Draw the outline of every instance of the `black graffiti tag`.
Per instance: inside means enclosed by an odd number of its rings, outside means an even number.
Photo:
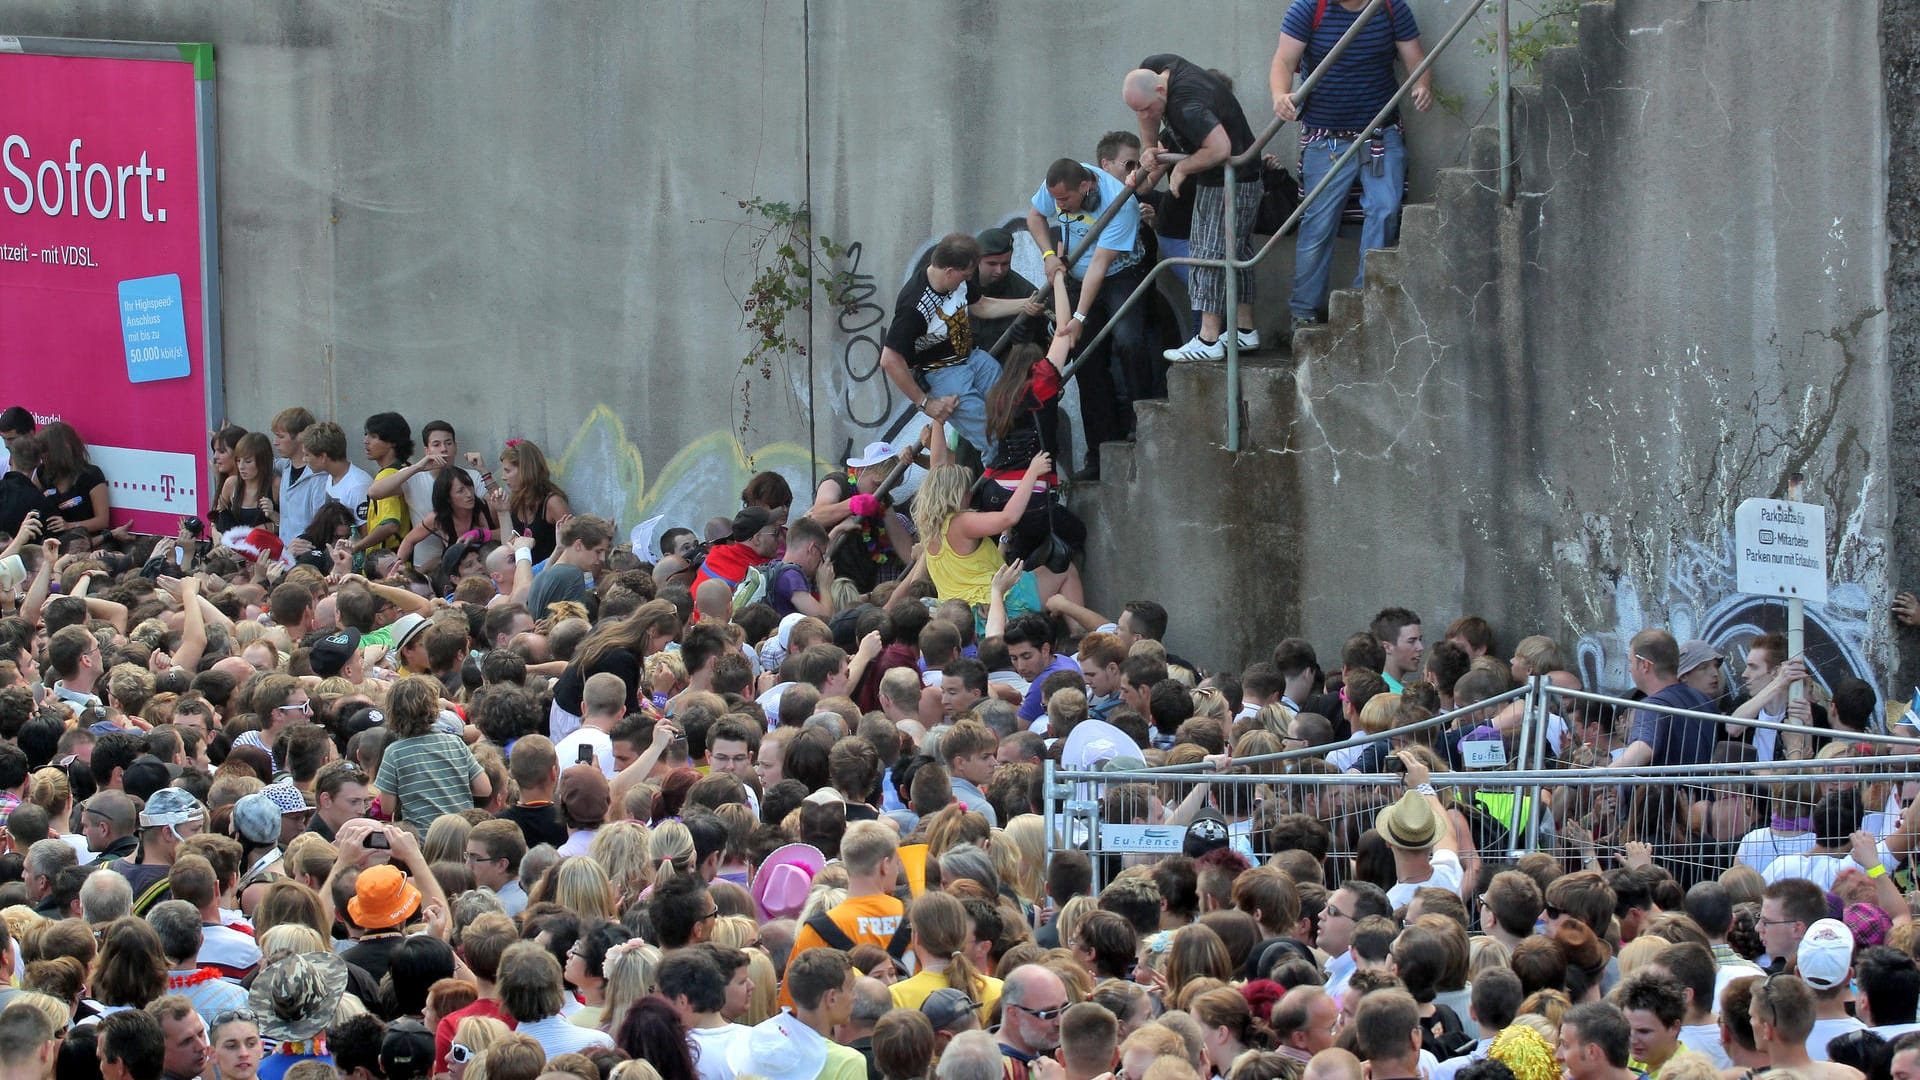
[[[848,267],[838,277],[836,329],[846,338],[841,350],[842,369],[849,381],[843,391],[844,413],[855,426],[864,429],[879,428],[885,424],[893,404],[891,386],[881,378],[878,410],[869,415],[863,414],[857,398],[859,388],[882,375],[880,360],[883,344],[879,332],[886,315],[885,309],[873,300],[877,293],[872,274],[859,271],[862,245],[856,241],[847,248]]]

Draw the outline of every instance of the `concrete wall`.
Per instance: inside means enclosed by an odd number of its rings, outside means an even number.
[[[1887,383],[1894,422],[1890,425],[1893,519],[1911,520],[1920,491],[1920,427],[1913,422],[1920,413],[1920,7],[1910,4],[1884,4],[1881,14],[1881,56],[1888,140],[1887,177]],[[1910,592],[1920,580],[1920,541],[1909,528],[1890,530],[1891,554],[1890,580]],[[1893,686],[1903,689],[1920,684],[1920,632],[1908,628],[1899,632],[1900,666]]]
[[[1233,663],[1259,656],[1239,629],[1213,628],[1222,613],[1266,622],[1270,640],[1295,625],[1326,650],[1388,602],[1424,613],[1430,641],[1460,612],[1488,615],[1507,646],[1527,632],[1558,635],[1606,686],[1625,685],[1625,640],[1647,625],[1732,646],[1785,613],[1735,596],[1729,539],[1733,508],[1745,497],[1781,495],[1789,471],[1807,473],[1810,500],[1829,507],[1832,599],[1810,610],[1810,653],[1825,676],[1882,671],[1890,652],[1884,609],[1894,464],[1889,458],[1884,140],[1876,6],[1624,0],[1585,8],[1579,48],[1557,51],[1517,108],[1520,196],[1511,209],[1496,199],[1495,143],[1482,133],[1465,168],[1442,171],[1435,205],[1408,209],[1400,249],[1369,262],[1370,289],[1336,295],[1330,326],[1299,335],[1291,369],[1250,375],[1250,397],[1269,379],[1291,380],[1292,416],[1254,432],[1245,460],[1284,461],[1299,479],[1291,498],[1299,546],[1275,545],[1267,577],[1247,578],[1238,566],[1209,567],[1189,588],[1205,600],[1185,617],[1177,645]],[[1804,56],[1852,58],[1801,89],[1791,112],[1761,107],[1774,72]],[[1101,485],[1105,518],[1181,472],[1159,468],[1168,447],[1142,447],[1132,480]],[[1181,431],[1218,432],[1221,407],[1213,396],[1175,402]],[[1173,551],[1189,528],[1151,519],[1131,525],[1130,542]],[[1129,587],[1099,572],[1095,593],[1111,607]],[[1249,543],[1262,532],[1256,521],[1232,534]]]
[[[1141,55],[1168,49],[1229,71],[1256,126],[1269,112],[1264,78],[1281,11],[1273,2],[1129,0],[931,5],[865,0],[764,0],[760,4],[394,0],[232,5],[216,0],[0,0],[0,33],[211,41],[217,45],[229,416],[254,427],[295,400],[352,425],[380,407],[456,420],[470,449],[530,436],[550,449],[579,505],[632,523],[665,511],[678,523],[728,509],[751,467],[780,467],[803,488],[821,460],[896,428],[903,406],[874,368],[876,330],[917,250],[949,229],[975,230],[1019,212],[1048,161],[1131,124],[1116,83]],[[1488,144],[1466,134],[1486,113],[1489,62],[1466,42],[1440,65],[1438,87],[1462,105],[1412,120],[1414,198],[1401,251],[1375,260],[1375,290],[1336,300],[1334,327],[1303,339],[1298,361],[1249,371],[1250,451],[1236,459],[1218,450],[1222,391],[1213,372],[1178,374],[1171,403],[1147,409],[1148,442],[1083,506],[1105,538],[1089,564],[1096,601],[1111,606],[1136,589],[1175,600],[1176,642],[1197,659],[1239,663],[1298,628],[1328,649],[1385,601],[1410,603],[1430,619],[1478,609],[1509,629],[1556,629],[1599,670],[1617,666],[1622,637],[1653,621],[1732,635],[1747,615],[1729,605],[1724,543],[1732,505],[1804,469],[1835,524],[1836,600],[1818,614],[1846,665],[1890,655],[1878,615],[1890,550],[1913,581],[1920,557],[1889,525],[1897,484],[1910,491],[1920,452],[1883,403],[1911,412],[1915,367],[1911,14],[1897,5],[1628,0],[1584,11],[1580,49],[1557,54],[1518,107],[1523,198],[1508,211],[1490,197]],[[819,231],[858,246],[856,302],[798,325],[810,348],[762,376],[744,370],[738,295],[754,265],[737,198],[812,203]],[[1262,325],[1276,330],[1291,266],[1285,250],[1262,272]],[[1463,0],[1408,0],[1431,41],[1463,8]],[[1890,138],[1901,208],[1886,245]],[[1819,70],[1784,94],[1778,72]]]
[[[903,403],[881,394],[837,312],[797,318],[792,329],[812,347],[759,373],[739,367],[753,340],[741,328],[740,299],[756,265],[738,198],[814,204],[819,232],[861,244],[857,267],[886,309],[917,250],[940,232],[981,229],[1022,204],[1053,157],[1090,151],[1100,132],[1132,121],[1118,100],[1119,75],[1146,53],[1173,48],[1233,73],[1257,125],[1268,112],[1264,75],[1279,23],[1274,4],[1210,0],[1169,21],[1162,1],[925,5],[866,0],[772,0],[724,5],[613,0],[349,0],[237,4],[216,0],[0,0],[0,33],[215,43],[217,54],[228,415],[252,427],[297,401],[350,427],[380,408],[454,420],[467,447],[493,453],[506,437],[532,437],[557,458],[577,504],[631,524],[661,511],[682,523],[732,509],[750,466],[780,468],[805,490],[817,463],[869,438]],[[1458,152],[1464,121],[1440,115],[1422,133],[1423,178]],[[1441,76],[1475,111],[1483,106],[1488,59],[1461,52]],[[1460,0],[1408,0],[1430,26],[1450,21]]]

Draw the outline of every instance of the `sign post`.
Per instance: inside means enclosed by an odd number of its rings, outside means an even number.
[[[1788,606],[1788,652],[1791,659],[1804,655],[1804,602],[1824,603],[1827,598],[1826,529],[1824,507],[1798,501],[1803,493],[1804,477],[1796,472],[1789,480],[1789,500],[1749,499],[1742,502],[1735,514],[1735,542],[1736,588],[1746,594],[1784,598]],[[1805,687],[1797,681],[1789,688],[1789,702],[1803,698]]]

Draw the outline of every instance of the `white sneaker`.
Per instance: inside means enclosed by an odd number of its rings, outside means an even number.
[[[1248,330],[1243,329],[1237,330],[1238,348],[1242,351],[1253,351],[1260,349],[1260,337],[1257,330]]]
[[[1163,358],[1176,362],[1214,361],[1225,359],[1225,347],[1221,341],[1206,343],[1197,333],[1193,338],[1180,347],[1163,351]]]

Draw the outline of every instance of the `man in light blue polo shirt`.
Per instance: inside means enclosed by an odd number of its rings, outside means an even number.
[[[1026,218],[1030,235],[1043,253],[1047,279],[1066,271],[1073,312],[1056,314],[1076,343],[1092,339],[1140,284],[1144,273],[1139,203],[1127,195],[1126,183],[1091,165],[1064,157],[1050,165],[1044,183],[1034,195]],[[1127,312],[1113,334],[1080,369],[1081,409],[1086,448],[1084,476],[1097,476],[1101,443],[1128,438],[1132,415],[1117,392],[1113,363],[1118,362],[1121,382],[1132,389],[1153,385],[1146,339],[1146,311],[1144,303]],[[1100,233],[1095,243],[1069,267],[1064,260],[1080,245],[1105,209],[1115,200],[1126,201]]]

